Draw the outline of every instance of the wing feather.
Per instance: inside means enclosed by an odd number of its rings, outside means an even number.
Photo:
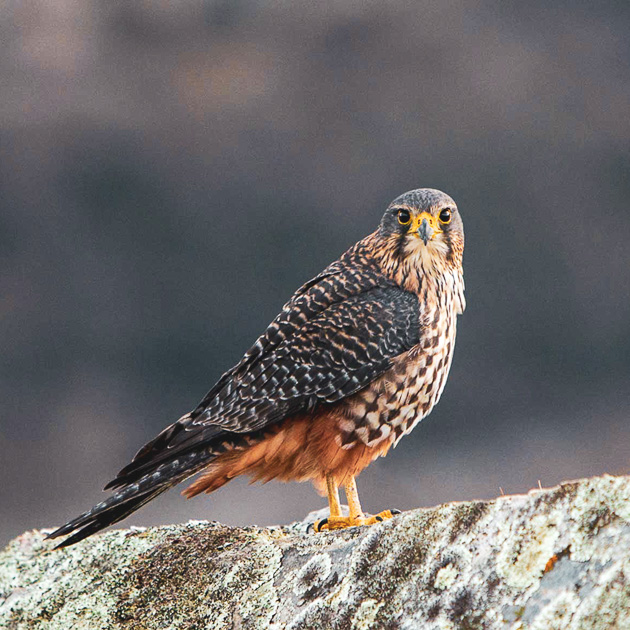
[[[187,450],[207,448],[211,443],[228,435],[254,432],[296,413],[313,409],[317,404],[334,403],[362,389],[391,366],[392,360],[418,343],[420,334],[419,302],[417,296],[395,286],[370,267],[343,266],[339,260],[298,290],[281,312],[238,364],[223,375],[194,411],[173,424],[140,450],[134,459],[107,487],[119,487]]]

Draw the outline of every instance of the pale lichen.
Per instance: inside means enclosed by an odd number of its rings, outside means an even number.
[[[375,526],[321,534],[307,533],[304,523],[272,528],[234,528],[203,522],[143,530],[111,531],[56,552],[41,532],[27,532],[10,543],[0,555],[0,627],[8,630],[123,629],[132,630],[216,628],[270,629],[425,628],[429,630],[527,630],[550,629],[595,630],[630,628],[630,542],[630,477],[606,477],[566,483],[559,487],[491,501],[442,505],[434,509],[410,511]]]
[[[379,602],[373,599],[367,599],[360,604],[360,605],[352,618],[352,628],[355,630],[368,630],[375,627],[376,616],[378,612],[383,605],[383,602]]]
[[[438,570],[436,577],[434,581],[434,587],[439,590],[444,590],[452,586],[457,578],[458,572],[454,565],[450,563]]]
[[[524,589],[536,583],[540,578],[549,559],[554,553],[558,537],[557,525],[553,518],[549,518],[549,514],[540,514],[535,516],[525,524],[521,524],[508,536],[497,558],[497,572],[500,578],[504,579],[506,584],[513,588]]]

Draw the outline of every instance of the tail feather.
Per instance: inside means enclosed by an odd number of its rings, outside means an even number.
[[[74,531],[75,533],[57,545],[55,549],[67,547],[80,541],[112,524],[116,523],[138,509],[146,503],[168,489],[168,486],[134,496],[103,509],[99,512],[94,513],[95,508],[87,512],[50,534],[47,538],[52,539]],[[113,495],[110,499],[114,499],[117,495]]]
[[[61,548],[75,543],[121,520],[141,507],[146,503],[178,483],[200,471],[215,457],[209,450],[195,453],[189,453],[186,457],[174,459],[170,462],[160,465],[156,470],[133,483],[126,485],[96,506],[60,527],[46,537],[52,539],[74,532],[71,536],[59,544],[56,548]]]
[[[221,438],[227,436],[226,432],[216,426],[208,427],[195,427],[190,424],[190,415],[187,414],[161,432],[158,436],[148,443],[134,456],[133,460],[118,473],[116,477],[105,486],[105,490],[123,487],[176,461],[182,462],[186,460],[193,462],[204,449],[208,452],[221,447]]]

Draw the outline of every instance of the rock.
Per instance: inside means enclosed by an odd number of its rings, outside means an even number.
[[[373,628],[479,630],[630,629],[630,477],[605,477],[568,482],[554,488],[486,501],[447,504],[435,508],[413,510],[371,527],[319,534],[307,533],[305,523],[269,528],[233,528],[207,521],[155,528],[110,531],[63,550],[53,551],[54,542],[44,541],[45,531],[29,531],[11,542],[0,555],[0,627],[10,630],[139,629],[359,629]]]

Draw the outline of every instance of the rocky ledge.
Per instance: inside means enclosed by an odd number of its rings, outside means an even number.
[[[479,630],[630,629],[630,477],[604,477],[568,482],[551,489],[534,490],[527,494],[413,510],[374,526],[320,534],[307,533],[307,523],[268,528],[233,528],[209,521],[154,528],[110,531],[63,550],[53,551],[54,543],[44,540],[45,531],[29,531],[16,539],[0,554],[0,628],[53,630],[82,629],[176,630],[227,629],[365,629],[374,628]]]

